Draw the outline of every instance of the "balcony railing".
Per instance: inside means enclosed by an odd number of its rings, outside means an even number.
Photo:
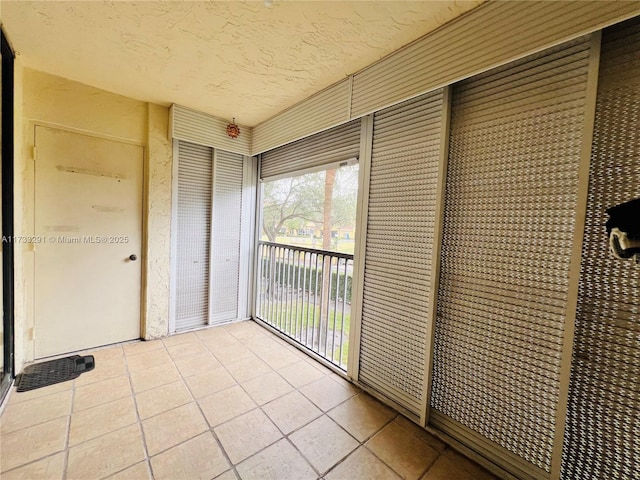
[[[258,249],[256,315],[259,319],[328,361],[345,372],[347,366],[353,268],[353,255],[268,242],[259,242]]]

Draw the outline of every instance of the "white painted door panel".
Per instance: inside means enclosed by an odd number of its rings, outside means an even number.
[[[39,358],[139,338],[140,324],[142,213],[143,147],[39,126],[36,130],[35,191],[35,231],[38,242],[35,247],[35,356]],[[129,255],[134,255],[138,258],[132,262]]]

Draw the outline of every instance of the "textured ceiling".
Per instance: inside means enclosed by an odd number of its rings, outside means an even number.
[[[478,5],[482,1],[294,1],[274,0],[269,8],[263,1],[241,2],[230,1],[218,2],[60,2],[2,1],[1,11],[3,26],[26,66],[141,100],[165,104],[176,103],[224,118],[236,117],[238,123],[253,126],[380,58]]]

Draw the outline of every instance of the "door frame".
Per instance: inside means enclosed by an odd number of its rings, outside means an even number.
[[[146,334],[147,255],[148,245],[148,168],[148,148],[146,144],[137,141],[51,122],[37,120],[28,122],[28,136],[27,151],[31,151],[30,157],[32,161],[28,162],[28,166],[25,176],[26,196],[31,199],[28,212],[25,216],[29,223],[29,232],[26,236],[37,236],[40,232],[35,232],[35,192],[36,186],[35,165],[37,153],[36,146],[36,133],[37,127],[42,127],[104,140],[117,142],[142,148],[142,166],[140,219],[141,223],[141,239],[139,260],[141,264],[139,314],[138,312],[140,339],[144,339]],[[31,361],[36,359],[35,350],[35,318],[36,294],[34,286],[35,282],[35,257],[31,257],[25,277],[29,286],[26,287],[25,294],[30,310],[27,315],[27,321],[24,327],[28,335],[29,347],[25,357],[25,361]],[[33,253],[35,250],[36,244],[27,244]]]
[[[12,238],[14,234],[14,53],[2,29],[0,27],[2,62],[2,89],[1,93],[2,109],[2,127],[1,131],[2,139],[2,232],[3,238]],[[10,387],[15,374],[14,341],[14,246],[12,241],[3,243],[2,251],[3,339],[3,361],[2,376],[0,380],[0,404]]]
[[[170,271],[169,306],[168,335],[172,335],[176,333],[176,317],[175,313],[177,285],[175,277],[175,273],[177,268],[177,232],[178,182],[179,140],[174,138],[172,148],[172,170],[171,189],[172,193],[171,204],[171,220],[170,243]]]

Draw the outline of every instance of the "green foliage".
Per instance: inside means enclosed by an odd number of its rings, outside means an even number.
[[[283,232],[308,229],[321,231],[325,228],[324,223],[324,210],[326,203],[331,206],[331,224],[325,227],[331,229],[354,227],[355,223],[356,205],[358,186],[358,164],[352,166],[342,167],[337,170],[332,196],[329,202],[324,201],[326,171],[314,172],[290,178],[264,182],[262,186],[262,233],[272,242]]]
[[[306,221],[315,223],[322,218],[323,184],[324,172],[319,172],[298,177],[278,180],[264,183],[262,189],[262,216],[263,230],[270,241],[274,241],[281,229],[299,227],[300,223]]]
[[[300,237],[284,236],[285,235],[275,237],[275,243],[285,244],[285,245],[302,247],[304,248],[317,249],[321,248],[321,240],[305,237]],[[355,239],[339,239],[338,247],[332,250],[341,253],[354,254],[355,246]],[[263,237],[261,240],[266,241],[267,239]]]
[[[299,289],[305,292],[310,292],[316,295],[320,295],[322,288],[322,277],[323,273],[321,268],[309,268],[302,266],[291,265],[284,262],[274,262],[275,282],[281,286],[286,286]],[[338,288],[338,300],[345,299],[347,303],[351,303],[352,295],[352,286],[353,280],[351,275],[346,275],[343,273],[332,272],[331,281],[331,300],[336,300],[336,291]],[[271,278],[271,263],[268,258],[263,258],[262,263],[262,278]],[[345,275],[346,277],[346,300],[345,297]]]
[[[327,359],[345,368],[347,364],[349,348],[350,313],[345,313],[329,311],[328,318],[323,321],[320,317],[320,307],[301,302],[297,304],[295,300],[280,304],[271,311],[257,312],[260,318]],[[339,340],[331,341],[331,335],[325,352],[325,343],[314,349],[314,343],[322,333],[325,339],[327,330],[331,332],[343,332],[341,345]]]

